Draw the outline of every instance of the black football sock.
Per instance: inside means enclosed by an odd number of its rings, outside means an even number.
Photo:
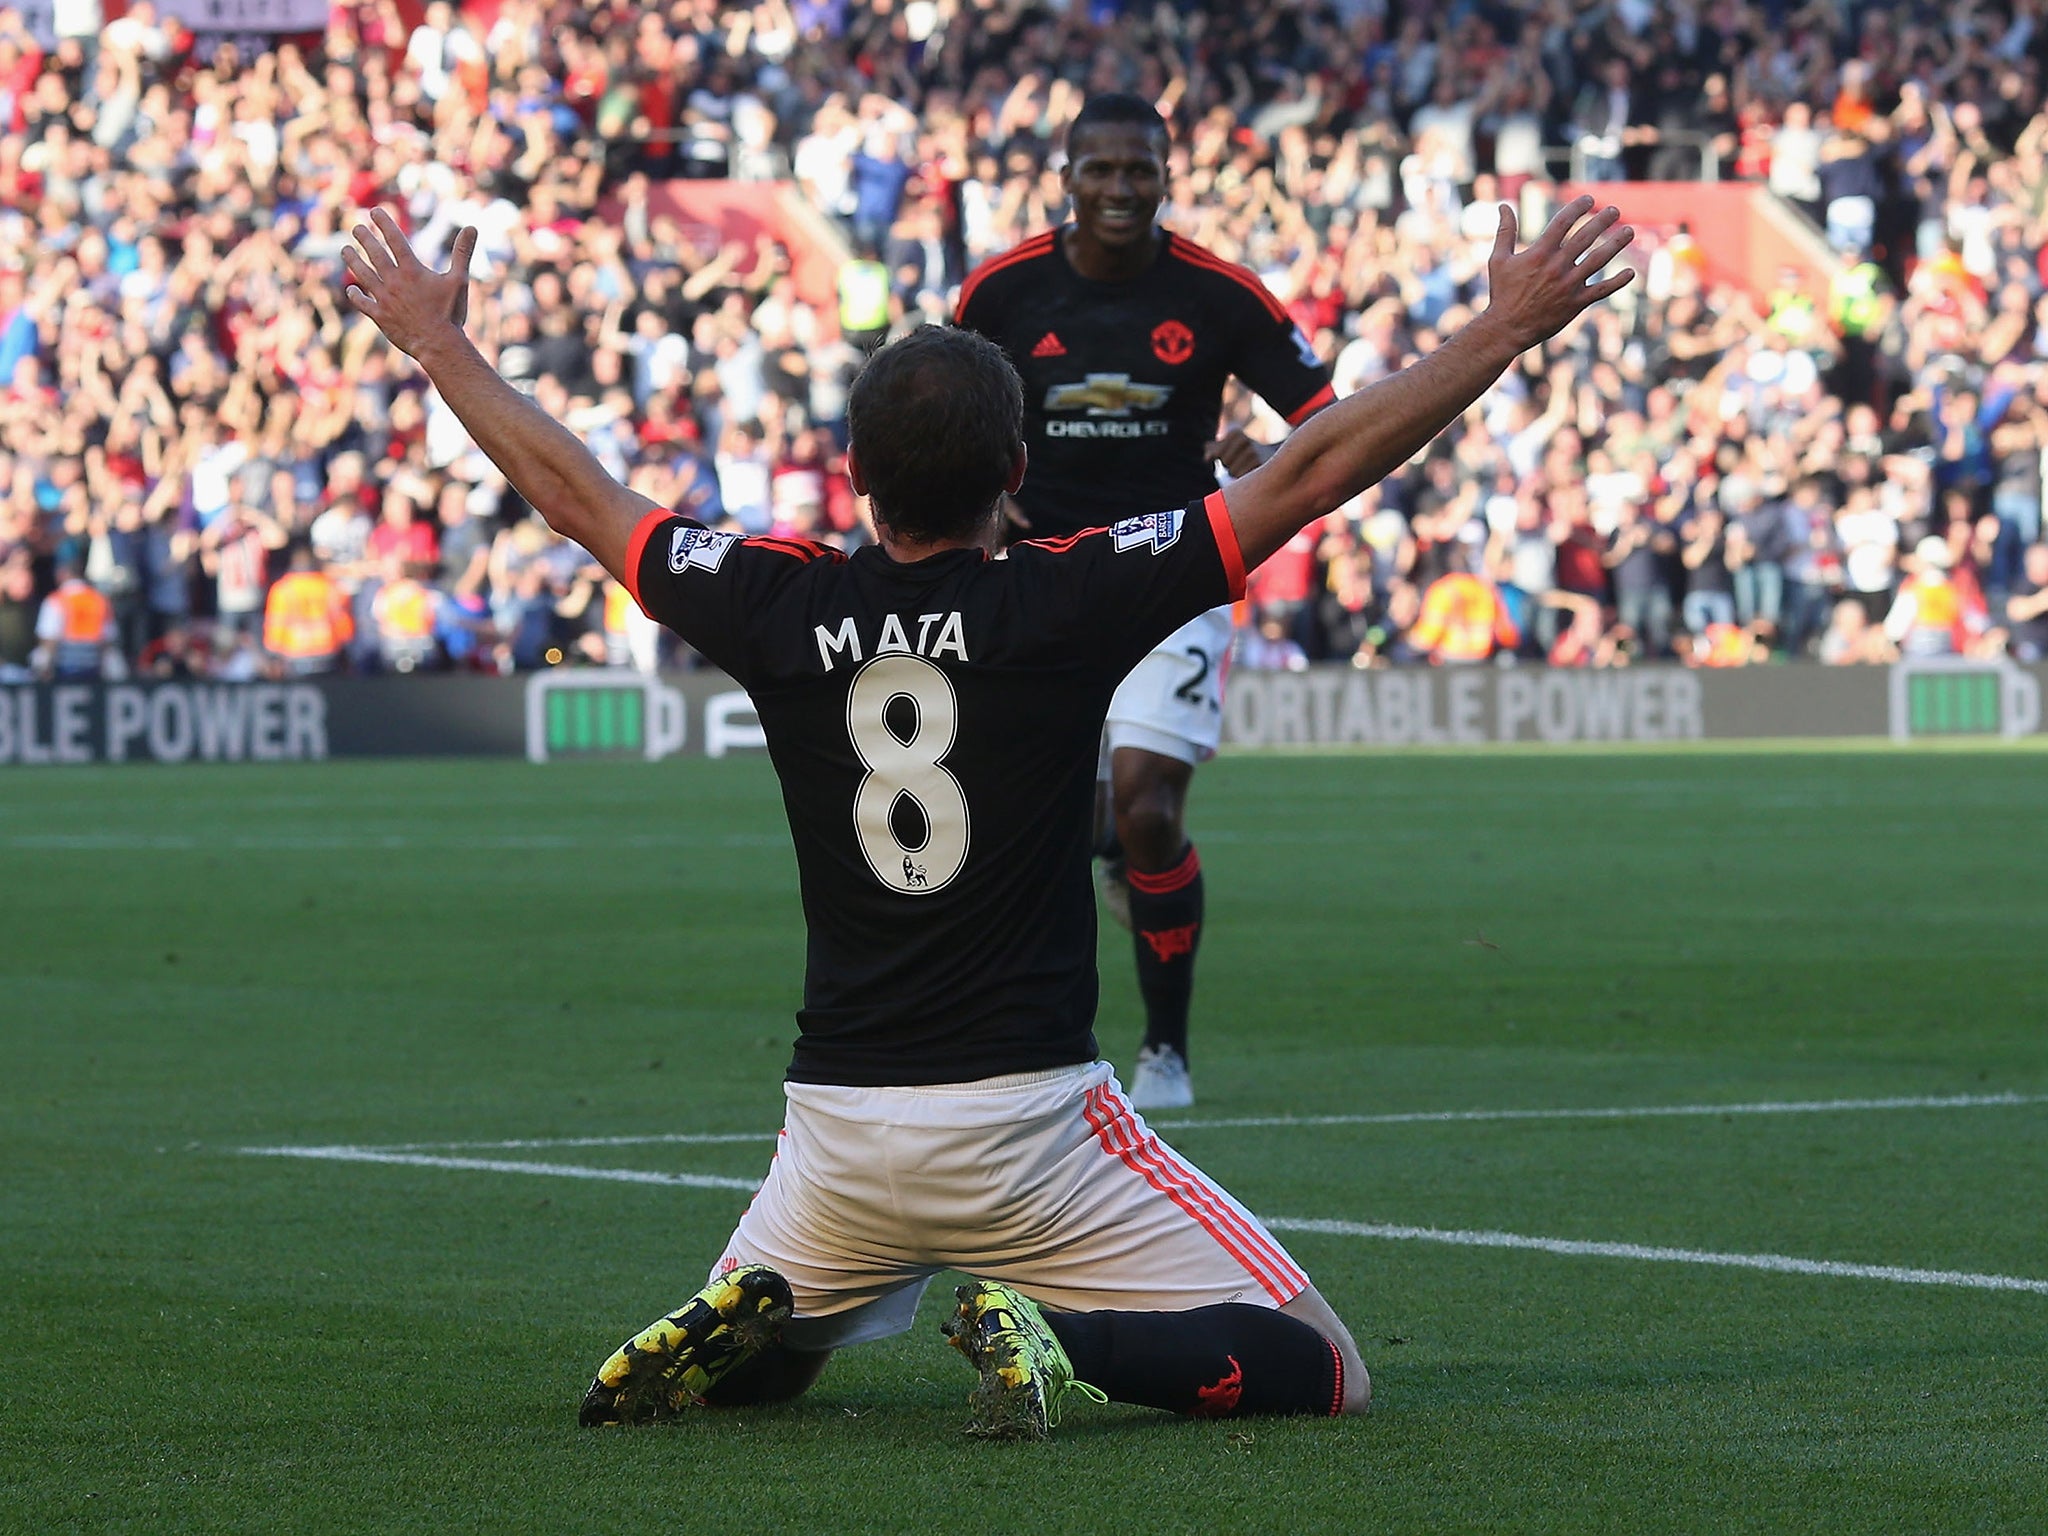
[[[1240,1303],[1216,1305],[1184,1312],[1122,1312],[1044,1313],[1046,1321],[1068,1354],[1078,1380],[1101,1388],[1111,1399],[1198,1417],[1307,1414],[1334,1415],[1342,1410],[1344,1365],[1336,1348],[1311,1325],[1272,1309]]]
[[[756,1355],[735,1368],[704,1395],[704,1403],[716,1407],[739,1407],[783,1402],[801,1395],[817,1380],[832,1351],[797,1351],[777,1343],[764,1348]]]
[[[1201,933],[1204,897],[1200,860],[1191,843],[1178,862],[1165,871],[1150,872],[1129,866],[1127,873],[1139,988],[1146,1015],[1145,1046],[1168,1045],[1186,1057],[1189,1017],[1195,960]]]

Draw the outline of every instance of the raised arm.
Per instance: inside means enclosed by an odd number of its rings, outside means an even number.
[[[1618,291],[1634,276],[1632,269],[1596,283],[1590,280],[1634,238],[1612,206],[1593,213],[1593,200],[1583,196],[1566,205],[1531,246],[1516,251],[1517,224],[1512,210],[1504,204],[1489,268],[1490,306],[1426,358],[1320,412],[1292,434],[1264,466],[1231,484],[1223,493],[1248,570],[1267,558],[1311,520],[1332,511],[1403,464],[1488,390],[1521,353],[1553,336],[1582,311]]]
[[[419,262],[391,215],[377,209],[352,232],[358,244],[344,251],[350,300],[402,351],[416,360],[485,454],[553,529],[581,546],[631,589],[636,584],[624,568],[632,532],[656,504],[614,480],[572,432],[501,378],[465,335],[469,263],[477,237],[474,228],[460,229],[452,242],[450,270],[436,273]]]

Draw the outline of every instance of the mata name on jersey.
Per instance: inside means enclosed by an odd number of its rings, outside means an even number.
[[[822,624],[814,626],[814,634],[824,671],[831,672],[840,657],[856,664],[870,657],[896,651],[933,659],[947,654],[964,663],[968,660],[961,612],[919,614],[914,642],[904,620],[894,613],[884,614],[878,637],[865,650],[853,616],[843,619],[835,632]]]

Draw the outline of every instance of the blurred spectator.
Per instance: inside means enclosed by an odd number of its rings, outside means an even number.
[[[341,663],[354,630],[347,597],[333,577],[319,566],[311,548],[302,544],[293,550],[289,571],[270,587],[266,600],[263,643],[266,650],[282,661],[287,675],[304,676],[334,671]]]
[[[35,571],[27,546],[16,546],[0,563],[0,683],[23,683],[33,681],[38,640],[37,629],[40,607],[36,597]]]
[[[289,538],[284,528],[266,514],[239,503],[230,504],[202,533],[200,543],[202,569],[214,579],[214,613],[219,629],[232,633],[258,631],[268,584],[269,553],[285,546]]]
[[[1863,605],[1855,600],[1845,598],[1835,605],[1819,646],[1819,658],[1823,663],[1834,665],[1881,663],[1894,659],[1896,651],[1882,629],[1871,622]]]
[[[2025,550],[2021,574],[2005,604],[2005,614],[2014,655],[2022,661],[2035,662],[2048,659],[2048,544],[2034,543]],[[0,662],[4,662],[4,653],[0,653]]]
[[[1698,635],[1714,625],[1733,626],[1736,615],[1732,576],[1728,566],[1727,520],[1719,508],[1705,507],[1678,530],[1682,542],[1681,561],[1686,573],[1686,588],[1682,614],[1687,630]]]
[[[1921,540],[1915,550],[1915,572],[1900,585],[1884,622],[1884,637],[1905,656],[1961,655],[1968,649],[1974,634],[1982,629],[1981,618],[1974,622],[1969,603],[1950,574],[1956,560],[1946,540],[1931,535]]]
[[[1655,656],[1668,654],[1673,618],[1671,589],[1667,578],[1666,561],[1678,548],[1674,532],[1653,517],[1637,502],[1624,503],[1603,560],[1612,580],[1619,626]]]
[[[1362,667],[1372,665],[1387,639],[1387,609],[1380,582],[1377,557],[1370,543],[1345,541],[1345,547],[1327,562],[1326,589],[1317,596],[1312,633],[1315,640],[1312,659],[1345,662]]]
[[[1463,568],[1468,557],[1458,548],[1447,555],[1447,569],[1423,593],[1421,611],[1407,637],[1409,646],[1433,663],[1469,663],[1487,660],[1498,650],[1512,653],[1520,638],[1505,601],[1491,582]]]
[[[61,681],[95,679],[102,675],[104,662],[119,640],[114,611],[107,599],[84,579],[74,564],[59,562],[56,587],[42,603],[34,632],[39,643],[33,660],[36,673]]]
[[[437,627],[439,596],[424,578],[432,569],[423,563],[407,561],[395,552],[382,561],[383,577],[376,587],[370,608],[379,664],[388,671],[405,673],[430,667],[437,656]]]
[[[1248,669],[1299,671],[1308,668],[1309,660],[1303,647],[1291,636],[1289,616],[1278,608],[1263,608],[1256,611],[1252,627],[1241,635],[1236,657],[1238,664]]]

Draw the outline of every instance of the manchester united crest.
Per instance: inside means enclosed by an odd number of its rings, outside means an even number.
[[[1186,363],[1193,355],[1195,338],[1190,328],[1179,320],[1169,319],[1156,327],[1151,334],[1151,343],[1155,356],[1163,363],[1174,366]]]

